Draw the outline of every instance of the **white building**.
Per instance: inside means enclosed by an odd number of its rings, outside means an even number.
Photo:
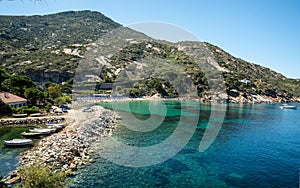
[[[250,82],[252,81],[245,79],[239,81],[247,85],[252,83]]]
[[[1,101],[7,104],[8,104],[14,108],[23,107],[21,106],[26,106],[27,104],[27,100],[23,98],[13,94],[6,92],[0,92],[0,97]]]

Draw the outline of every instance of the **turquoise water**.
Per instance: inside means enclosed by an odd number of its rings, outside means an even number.
[[[23,132],[33,128],[35,126],[29,126],[27,127],[6,127],[0,128],[0,177],[4,177],[5,176],[10,172],[16,169],[18,165],[19,161],[19,154],[29,148],[26,147],[16,148],[5,147],[4,144],[4,140],[8,140],[16,138],[23,138],[21,134]]]
[[[186,102],[175,101],[159,102],[136,101],[128,103],[106,103],[100,104],[108,108],[112,108],[122,116],[121,124],[114,131],[112,138],[105,138],[99,146],[99,153],[95,158],[95,162],[90,164],[85,168],[78,170],[78,174],[70,180],[69,187],[295,187],[299,187],[300,147],[300,110],[281,110],[277,104],[257,104],[253,105],[223,104],[212,106],[208,103]],[[133,167],[137,158],[146,156],[137,153],[129,156],[115,149],[115,154],[110,153],[113,139],[123,143],[129,146],[146,147],[161,143],[177,131],[177,127],[185,128],[193,125],[194,129],[189,129],[185,135],[190,136],[189,130],[195,130],[188,142],[176,155],[158,164],[141,167]],[[212,130],[213,124],[223,123],[216,138],[210,147],[203,152],[199,152],[199,144],[205,134],[205,130]],[[146,158],[140,159],[146,164],[159,157],[150,152]],[[209,119],[211,114],[221,114],[225,113],[224,121],[221,117],[214,119]],[[115,164],[115,161],[124,158],[129,161],[125,165]],[[145,128],[134,132],[131,128],[138,129],[136,123]],[[171,149],[166,146],[159,151],[165,154],[166,150]],[[199,121],[194,126],[195,116]],[[108,161],[107,156],[112,156]],[[172,147],[177,146],[170,144]],[[160,126],[152,126],[158,124]]]

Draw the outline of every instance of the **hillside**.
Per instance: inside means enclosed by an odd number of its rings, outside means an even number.
[[[72,11],[42,16],[0,16],[0,41],[1,45],[0,50],[0,57],[1,65],[7,67],[8,71],[26,75],[31,77],[35,82],[43,82],[47,81],[60,82],[67,80],[74,75],[74,71],[86,45],[94,41],[114,29],[121,26],[99,12],[87,11]]]
[[[286,78],[286,77],[267,68],[236,58],[214,45],[202,42],[186,42],[172,43],[152,39],[143,34],[121,26],[99,12],[85,11],[74,12],[73,11],[43,16],[0,16],[0,41],[2,45],[0,49],[0,57],[1,65],[5,67],[8,72],[18,74],[27,75],[37,83],[42,84],[48,81],[62,83],[75,76],[78,85],[86,89],[101,90],[103,83],[116,83],[113,94],[120,95],[128,95],[132,97],[137,97],[159,95],[163,97],[199,97],[203,100],[238,102],[262,102],[297,101],[300,96],[300,81]]]

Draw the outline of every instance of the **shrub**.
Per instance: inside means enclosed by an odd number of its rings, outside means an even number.
[[[12,109],[13,113],[20,114],[25,114],[23,113],[30,114],[31,114],[39,112],[39,108],[35,106],[30,107],[26,106],[25,106],[18,108],[14,108]]]
[[[56,172],[52,170],[48,167],[43,165],[32,164],[32,165],[20,168],[20,175],[22,180],[20,184],[20,187],[27,188],[42,188],[40,187],[47,188],[60,188],[64,187],[65,183],[65,178],[66,178],[64,173],[60,171]]]
[[[54,100],[56,104],[60,105],[65,104],[71,103],[72,99],[71,96],[62,96],[60,97],[59,97]]]

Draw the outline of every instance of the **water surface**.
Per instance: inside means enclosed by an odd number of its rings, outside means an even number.
[[[118,165],[103,158],[99,155],[95,157],[95,162],[82,169],[78,170],[78,175],[72,178],[69,184],[72,187],[295,187],[299,187],[300,147],[300,110],[281,110],[277,104],[247,104],[243,105],[235,104],[226,105],[226,113],[224,121],[218,118],[209,123],[209,117],[213,110],[217,111],[223,108],[213,107],[207,103],[168,101],[163,103],[157,102],[153,104],[146,101],[134,101],[129,103],[130,109],[127,108],[125,102],[116,104],[106,103],[100,104],[108,108],[113,108],[121,114],[122,118],[121,124],[114,130],[113,137],[126,144],[141,147],[149,146],[160,143],[172,135],[177,126],[185,126],[178,123],[183,115],[187,119],[200,115],[199,121],[196,125],[196,130],[187,145],[173,157],[160,164],[138,168]],[[218,121],[223,121],[222,127],[215,141],[205,152],[199,152],[199,144],[207,127]],[[149,120],[149,126],[155,123],[156,119],[160,126],[149,132],[132,131],[123,125]],[[109,142],[104,146],[99,146],[100,152],[108,152]],[[164,107],[168,112],[163,113]],[[132,158],[138,157],[133,154]]]

